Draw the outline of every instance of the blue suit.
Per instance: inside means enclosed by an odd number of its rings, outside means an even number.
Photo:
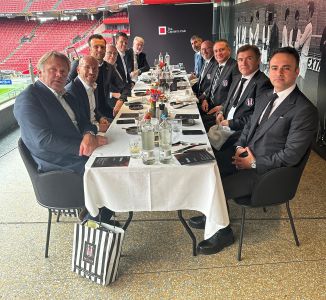
[[[204,61],[200,53],[201,52],[196,52],[194,55],[194,72],[197,78],[198,76],[199,78],[204,62]]]
[[[79,156],[79,150],[80,144],[83,138],[83,132],[90,131],[97,132],[96,126],[92,125],[84,116],[80,109],[78,101],[68,94],[65,95],[66,101],[75,114],[76,119],[78,126],[78,130],[74,125],[67,113],[50,89],[44,85],[40,80],[29,86],[16,98],[14,109],[14,114],[20,126],[22,140],[30,151],[34,160],[37,164],[39,170],[44,172],[61,169],[69,169],[81,174],[84,172],[84,166],[88,158]]]

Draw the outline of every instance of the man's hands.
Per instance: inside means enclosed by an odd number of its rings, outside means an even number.
[[[233,162],[231,163],[235,165],[237,169],[251,169],[251,165],[255,160],[255,158],[249,147],[244,147],[246,148],[240,147],[238,147],[236,151],[235,156],[232,157],[233,161]],[[249,154],[245,157],[241,157],[240,154],[244,152],[246,152]]]
[[[222,106],[220,105],[218,106],[216,106],[209,110],[207,113],[207,114],[211,115],[209,114],[214,114],[218,112],[222,109]]]
[[[80,145],[79,154],[81,156],[90,156],[97,147],[107,144],[107,140],[105,137],[99,136],[95,136],[90,133],[86,133],[83,138]]]
[[[139,70],[138,69],[133,71],[130,73],[131,78],[132,77],[140,75],[139,74]]]
[[[124,102],[121,100],[117,100],[117,101],[114,108],[113,109],[113,116],[116,116],[119,111],[121,108]]]
[[[201,107],[202,111],[204,112],[208,112],[208,102],[205,98],[202,102]]]
[[[99,131],[102,132],[106,132],[110,125],[110,123],[107,118],[103,117],[101,117],[99,121]]]

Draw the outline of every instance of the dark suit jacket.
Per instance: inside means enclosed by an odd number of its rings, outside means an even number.
[[[14,114],[20,126],[22,140],[30,151],[40,171],[48,171],[62,169],[69,169],[79,173],[83,172],[85,163],[88,158],[79,156],[79,148],[83,137],[83,133],[90,130],[97,133],[96,126],[92,125],[82,114],[79,107],[79,102],[70,95],[66,95],[67,102],[75,114],[79,129],[75,127],[65,110],[55,96],[41,81],[37,81],[36,83],[27,87],[16,99],[14,107]]]
[[[84,86],[78,77],[76,77],[76,78],[67,85],[66,84],[65,90],[81,103],[78,105],[80,105],[81,111],[88,120],[90,120],[90,106],[88,96],[86,90]],[[100,113],[98,108],[99,106],[98,102],[97,89],[94,91],[95,101],[95,106],[96,106],[94,111],[96,120],[98,121],[103,115]]]
[[[267,90],[272,89],[273,87],[266,75],[262,71],[258,70],[248,84],[242,94],[239,100],[233,116],[233,120],[229,120],[229,127],[233,130],[237,131],[242,130],[245,125],[250,117],[254,110],[256,99]],[[235,93],[242,76],[240,75],[236,75],[233,80],[228,94],[227,100],[224,104],[222,109],[225,119],[232,108]]]
[[[202,95],[199,99],[202,100],[207,99],[209,103],[210,108],[220,105],[226,101],[229,90],[232,82],[235,75],[239,74],[239,72],[236,61],[230,57],[226,63],[219,78],[218,83],[214,91],[213,90],[214,98],[210,99],[211,92],[213,83],[213,79],[218,69],[218,65],[217,63],[212,72],[212,78],[211,83],[209,87]]]
[[[126,51],[125,54],[124,58],[127,69],[127,78],[124,69],[124,68],[120,54],[118,53],[117,59],[116,63],[117,69],[120,74],[121,75],[124,82],[130,84],[132,83],[130,75],[130,73],[133,68],[133,57],[130,52]]]
[[[150,70],[150,67],[147,61],[145,52],[144,54],[142,51],[137,57],[137,59],[138,69],[140,70],[140,74],[144,72],[146,72]],[[125,52],[127,53],[128,51],[128,57],[132,58],[131,59],[131,66],[127,66],[131,68],[129,69],[128,70],[129,75],[133,70],[134,72],[134,52],[132,48],[129,49]]]
[[[249,146],[253,153],[256,159],[257,173],[263,173],[271,169],[286,166],[293,166],[298,164],[303,157],[314,138],[317,127],[318,120],[317,111],[314,105],[305,96],[296,86],[294,91],[288,96],[272,114],[266,122],[257,128],[258,122],[272,95],[273,91],[268,92],[257,99],[254,112],[250,120],[245,126],[239,139],[235,145],[243,146],[244,147]]]
[[[128,96],[132,93],[129,85],[124,83],[117,71],[115,67],[103,60],[103,67],[105,70],[103,73],[103,87],[104,91],[105,99],[98,99],[98,113],[109,118],[112,118],[112,110],[114,107],[117,99],[110,97],[110,93],[117,92],[121,93],[121,99],[126,101]],[[77,67],[80,61],[73,61],[70,72],[68,76],[67,83],[76,78],[78,74],[77,73]],[[101,88],[99,85],[97,89]]]
[[[192,87],[192,88],[197,97],[200,97],[203,92],[207,89],[209,88],[213,75],[212,73],[216,64],[216,60],[212,57],[202,75],[201,73],[198,80]]]

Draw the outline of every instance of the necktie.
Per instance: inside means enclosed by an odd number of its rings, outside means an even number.
[[[213,79],[211,91],[211,99],[213,99],[215,90],[216,90],[217,84],[220,77],[221,73],[222,66],[220,66],[218,67]]]
[[[274,93],[264,113],[259,124],[259,126],[260,126],[267,121],[272,110],[273,106],[273,105],[275,101],[278,97],[279,96],[275,93]]]
[[[240,98],[243,88],[244,83],[248,80],[245,78],[241,78],[240,86],[239,87],[234,97],[233,103],[233,107],[236,107]]]
[[[200,75],[199,81],[199,85],[201,83],[204,77],[204,73],[207,67],[208,63],[207,61],[206,61],[202,69],[202,71]]]

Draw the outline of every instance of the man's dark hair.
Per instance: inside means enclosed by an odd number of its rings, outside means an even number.
[[[244,52],[250,50],[254,52],[255,54],[257,59],[258,59],[262,56],[261,55],[260,51],[258,47],[254,45],[247,44],[242,46],[237,50],[237,57],[240,52]]]
[[[300,59],[300,57],[296,49],[291,47],[282,47],[284,48],[279,48],[275,50],[272,54],[270,58],[270,60],[277,54],[282,53],[291,55],[295,58],[296,62],[296,66],[299,67]]]
[[[308,10],[311,18],[313,16],[314,12],[314,1],[309,1],[308,4]]]
[[[204,40],[198,35],[193,35],[192,37],[191,35],[190,41],[197,40]]]
[[[226,44],[229,49],[231,49],[229,42],[225,39],[218,39],[220,40],[216,40],[214,44],[222,42]]]
[[[102,35],[98,34],[95,34],[91,35],[88,39],[88,44],[90,48],[91,44],[91,40],[94,39],[104,40],[106,45],[106,41],[105,39]]]
[[[115,37],[115,41],[117,41],[119,37],[123,37],[127,39],[128,39],[128,37],[126,33],[122,32],[118,32]]]
[[[295,19],[299,19],[300,18],[300,14],[299,10],[296,10],[295,15]]]
[[[288,7],[285,12],[285,22],[286,20],[290,14],[290,10]]]

